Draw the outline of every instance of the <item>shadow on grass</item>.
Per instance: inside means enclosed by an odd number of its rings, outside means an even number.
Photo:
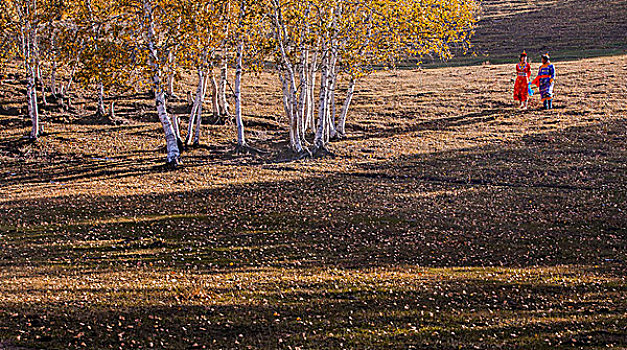
[[[372,126],[350,123],[348,125],[351,130],[372,132],[365,135],[354,136],[348,135],[345,140],[358,140],[384,138],[417,132],[433,130],[434,131],[441,131],[452,130],[456,127],[472,125],[491,121],[509,111],[504,108],[496,108],[468,114],[464,115],[431,119],[428,121],[387,128],[382,128],[378,125]],[[389,118],[395,118],[399,116],[395,114],[390,114]]]
[[[103,294],[115,297],[113,305],[98,305],[86,296],[103,293],[98,288],[82,290],[58,288],[57,293],[66,296],[60,304],[20,303],[6,303],[0,313],[0,334],[12,340],[19,338],[19,344],[36,348],[60,349],[88,347],[93,349],[154,347],[184,349],[207,348],[343,348],[398,349],[412,347],[438,349],[549,349],[619,347],[627,345],[626,321],[623,317],[625,304],[613,304],[610,298],[615,299],[627,291],[624,285],[607,294],[605,300],[597,295],[609,287],[603,284],[553,285],[540,282],[533,285],[514,282],[506,283],[490,279],[430,280],[415,281],[387,290],[385,278],[366,284],[356,281],[349,281],[338,287],[333,280],[326,281],[315,285],[280,283],[276,285],[258,284],[251,290],[241,290],[234,287],[219,291],[206,291],[202,286],[158,289],[139,287],[130,290],[112,286]]]
[[[159,153],[165,153],[165,148],[161,149],[135,151],[127,155],[119,155],[114,158],[102,157],[94,157],[75,159],[65,159],[53,160],[46,163],[37,171],[16,175],[2,180],[0,186],[9,186],[19,184],[35,184],[67,182],[79,180],[96,180],[100,178],[125,178],[155,172],[167,171],[167,167],[163,166],[164,160],[159,157]],[[495,119],[494,114],[502,111],[499,108],[460,116],[443,118],[408,126],[391,128],[359,136],[349,136],[345,140],[354,140],[383,138],[401,134],[430,130],[445,130],[456,127],[485,122]],[[281,156],[281,152],[259,156],[234,156],[232,151],[234,146],[210,145],[202,145],[194,148],[206,150],[209,154],[201,156],[183,154],[184,168],[211,165],[231,165],[236,166],[240,163],[248,165],[256,165],[273,164],[279,162],[285,162]],[[114,132],[134,130],[129,134],[139,136],[161,138],[161,136],[154,136],[150,126],[144,124],[140,125],[127,125],[108,127],[106,132]],[[20,149],[26,145],[27,140],[18,139],[5,141],[0,144],[0,149],[14,156],[24,156],[24,152]],[[61,136],[60,132],[46,133],[46,137],[54,137],[65,142],[76,142],[71,138]],[[79,130],[74,133],[94,135],[105,131],[99,130]],[[154,154],[154,157],[145,157],[138,159],[130,156],[140,154]],[[286,147],[284,142],[273,142],[280,147]],[[356,125],[351,125],[352,130],[362,130]]]
[[[559,2],[537,5],[540,7],[518,12],[512,11],[512,6],[525,6],[521,0],[516,5],[509,2],[491,1],[483,2],[494,8],[496,3],[501,3],[501,11],[510,13],[505,16],[484,16],[477,26],[476,33],[472,38],[473,50],[477,55],[460,55],[447,62],[442,62],[435,60],[423,60],[426,68],[435,68],[447,66],[461,66],[482,64],[487,61],[493,64],[516,63],[520,52],[525,49],[533,61],[538,62],[540,54],[550,52],[552,59],[557,62],[625,54],[627,45],[627,22],[622,20],[627,14],[627,6],[624,2],[608,1],[579,1]],[[538,4],[538,0],[527,4]],[[528,35],[531,30],[535,35]]]
[[[320,348],[547,349],[627,347],[626,299],[627,223],[625,123],[618,121],[525,137],[520,142],[413,156],[364,164],[349,173],[334,173],[302,180],[262,182],[183,192],[126,196],[76,196],[0,202],[0,265],[4,280],[0,292],[7,300],[0,302],[0,343],[46,349],[89,348],[197,348]],[[94,167],[79,160],[68,168],[67,180],[87,179]],[[119,160],[120,171],[107,176],[130,176],[129,165]],[[111,164],[104,162],[96,167],[94,179],[101,178]],[[378,272],[377,268],[406,273],[407,278]],[[40,282],[30,286],[11,281],[17,278]],[[136,282],[115,278],[115,274],[136,276]],[[185,283],[167,279],[176,274],[188,279]],[[50,293],[59,299],[38,303],[37,297],[49,298]],[[552,268],[559,272],[543,273],[540,267]],[[149,159],[142,171],[151,172]],[[421,275],[423,267],[437,268]],[[18,302],[16,296],[35,299]],[[158,285],[147,283],[156,276]]]
[[[530,136],[516,143],[420,155],[361,165],[355,171],[281,182],[261,182],[174,193],[108,197],[80,196],[11,201],[0,204],[0,227],[10,230],[1,261],[5,267],[15,263],[56,264],[142,263],[147,261],[172,266],[191,264],[201,266],[221,266],[232,263],[251,267],[274,266],[321,266],[334,265],[355,268],[404,264],[427,266],[525,266],[571,264],[598,264],[606,260],[627,261],[626,176],[625,123],[616,122],[608,125],[571,128],[564,131]],[[140,175],[157,171],[155,157],[140,165],[119,161],[69,165],[63,176],[51,177],[55,182]],[[77,249],[77,242],[97,243],[103,240],[123,240],[124,244],[108,242],[105,249]],[[147,251],[142,242],[148,238],[168,242],[157,250]],[[14,182],[42,181],[37,174]],[[194,166],[206,164],[201,157]]]

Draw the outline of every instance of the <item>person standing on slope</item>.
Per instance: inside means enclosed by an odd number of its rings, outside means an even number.
[[[555,66],[551,63],[549,54],[547,53],[542,56],[542,65],[539,70],[538,75],[531,84],[533,84],[539,87],[541,98],[543,102],[544,108],[548,110],[553,108],[553,93],[555,74]]]
[[[528,103],[528,97],[529,82],[531,74],[531,67],[527,60],[527,55],[524,50],[520,57],[520,61],[516,66],[516,70],[517,76],[514,87],[514,100],[520,102],[519,109],[527,109]]]

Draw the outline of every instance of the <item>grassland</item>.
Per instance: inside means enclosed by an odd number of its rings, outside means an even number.
[[[539,55],[547,52],[560,61],[623,54],[627,54],[627,2],[619,0],[517,0],[510,1],[494,0],[482,0],[481,14],[470,51],[471,55],[457,57],[447,62],[431,59],[423,60],[431,67],[491,63],[504,63],[514,61],[524,48],[535,62],[540,62]]]
[[[281,154],[287,137],[271,75],[249,76],[245,86],[248,133],[252,145],[269,151],[268,155],[250,156],[233,154],[234,125],[204,125],[203,146],[184,153],[184,167],[173,172],[163,169],[163,139],[148,97],[139,95],[117,97],[118,115],[127,123],[108,126],[93,118],[94,100],[74,99],[72,113],[45,112],[46,135],[34,144],[23,139],[29,127],[19,112],[20,79],[14,75],[3,83],[0,124],[0,349],[137,348],[199,349],[277,348],[292,349],[341,348],[381,349],[400,348],[461,349],[598,349],[627,347],[627,117],[627,55],[558,63],[556,110],[548,112],[536,110],[520,112],[510,103],[512,67],[508,65],[377,72],[360,85],[348,126],[349,138],[331,144],[335,158],[286,162]],[[185,115],[185,102],[176,102],[172,110]]]
[[[246,76],[244,109],[249,143],[269,153],[255,156],[233,153],[234,125],[203,125],[203,144],[183,154],[184,167],[173,171],[165,170],[163,137],[149,96],[142,94],[113,95],[121,125],[94,118],[95,96],[91,91],[77,91],[68,113],[50,105],[44,112],[45,136],[35,143],[25,140],[29,126],[24,117],[23,76],[11,74],[0,84],[0,349],[342,349],[627,349],[627,55],[627,8],[624,1],[486,0],[474,47],[479,56],[456,59],[443,65],[492,62],[483,66],[377,72],[359,84],[348,126],[348,138],[330,144],[335,157],[291,162],[284,156],[287,136],[275,76]],[[557,59],[556,110],[539,111],[536,98],[526,113],[515,109],[511,100],[513,66],[496,64],[511,60],[524,47],[533,57],[548,49]],[[189,106],[182,100],[169,105],[184,120]],[[192,79],[182,82],[179,91],[193,90]]]

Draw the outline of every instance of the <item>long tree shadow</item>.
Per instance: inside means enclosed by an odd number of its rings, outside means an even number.
[[[109,197],[77,196],[27,200],[7,201],[0,204],[0,226],[12,231],[2,259],[10,265],[28,258],[31,264],[96,264],[103,261],[108,263],[161,262],[167,265],[177,265],[184,261],[197,261],[199,266],[218,266],[238,262],[251,266],[325,266],[331,264],[344,267],[391,266],[398,264],[415,264],[423,266],[516,266],[602,263],[627,260],[626,215],[625,131],[627,125],[618,122],[610,125],[583,127],[528,137],[514,145],[498,145],[420,155],[361,165],[354,172],[322,174],[300,180],[260,182],[209,189],[157,194]],[[73,242],[86,241],[97,243],[102,240],[116,253],[76,249]],[[171,242],[162,249],[145,251],[141,243],[142,236]],[[104,162],[94,176],[132,176],[127,168],[111,175],[108,162]],[[73,178],[90,178],[85,169],[78,169]],[[56,244],[41,252],[37,247],[60,240],[66,244]],[[116,239],[135,243],[129,245],[115,243]],[[10,208],[26,208],[26,215]],[[139,173],[153,171],[149,164]]]
[[[504,282],[492,279],[463,278],[459,280],[441,281],[427,279],[406,281],[405,286],[388,291],[379,290],[385,283],[384,279],[366,284],[358,281],[346,282],[344,289],[337,287],[331,276],[320,276],[318,283],[311,285],[303,281],[280,280],[270,284],[260,283],[251,290],[243,290],[234,285],[216,294],[209,285],[185,286],[174,290],[165,288],[155,289],[144,286],[116,289],[117,305],[98,305],[82,295],[101,295],[102,291],[96,287],[79,290],[72,288],[57,288],[57,293],[65,296],[62,303],[49,305],[42,303],[5,303],[0,322],[4,333],[15,339],[19,329],[19,344],[38,348],[139,348],[150,347],[173,348],[343,348],[400,349],[410,346],[437,349],[493,349],[498,348],[543,349],[589,348],[626,346],[625,320],[621,317],[626,305],[614,305],[595,296],[607,285],[553,285],[546,283]],[[609,295],[615,297],[627,291],[623,284]],[[598,320],[592,317],[595,311],[603,314]],[[558,330],[569,330],[567,338]]]
[[[621,20],[627,13],[627,7],[624,3],[614,2],[592,1],[544,2],[539,1],[529,2],[506,3],[499,1],[487,1],[487,5],[494,11],[497,5],[501,8],[502,14],[493,12],[488,14],[478,23],[476,33],[473,38],[474,51],[481,56],[477,57],[460,56],[447,63],[452,65],[481,64],[488,60],[493,63],[504,62],[512,62],[513,54],[518,53],[523,47],[528,52],[534,54],[549,51],[556,60],[569,60],[623,54],[627,39],[624,34],[627,30],[627,24]],[[525,30],[517,31],[512,28],[526,28],[532,25],[542,36],[529,36]],[[517,11],[513,11],[513,7],[522,7]],[[598,21],[602,17],[604,21]],[[504,10],[505,5],[508,9]]]
[[[625,304],[627,261],[626,203],[627,123],[621,120],[525,137],[518,142],[410,156],[359,165],[353,172],[331,172],[299,180],[258,182],[191,191],[122,196],[70,196],[0,202],[0,265],[4,278],[45,279],[40,285],[3,284],[0,293],[9,297],[0,310],[0,339],[35,348],[117,347],[214,348],[406,348],[413,346],[441,349],[548,349],[626,346]],[[60,298],[55,301],[37,301],[51,293]],[[171,278],[182,278],[188,282],[172,282]],[[388,275],[376,269],[392,270]]]
[[[372,128],[368,126],[349,122],[346,126],[351,130],[356,131],[367,132],[364,134],[351,136],[350,134],[343,139],[353,141],[360,140],[382,138],[424,131],[435,130],[451,130],[457,127],[482,123],[494,120],[505,113],[504,109],[498,108],[471,113],[464,115],[439,118],[417,123],[408,124],[386,128],[382,128],[379,126]],[[389,117],[394,117],[394,114]]]

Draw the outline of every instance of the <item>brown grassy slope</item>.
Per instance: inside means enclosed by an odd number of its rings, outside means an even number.
[[[482,12],[475,35],[472,40],[473,47],[470,51],[476,53],[478,57],[469,56],[456,58],[446,64],[454,65],[489,61],[493,63],[514,62],[522,50],[526,50],[536,62],[539,62],[539,54],[549,51],[555,59],[574,59],[619,54],[624,54],[627,49],[627,2],[619,0],[518,0],[511,1],[492,0],[481,0]]]
[[[626,212],[627,155],[626,56],[557,63],[556,110],[519,112],[510,105],[512,66],[463,67],[421,71],[379,72],[361,84],[350,119],[348,139],[331,144],[336,159],[277,163],[286,135],[272,76],[247,79],[245,111],[251,143],[274,152],[265,157],[233,157],[229,152],[234,126],[206,126],[203,147],[185,153],[183,169],[163,172],[163,135],[146,99],[130,98],[119,101],[121,113],[130,123],[122,126],[93,125],[93,102],[76,99],[76,116],[49,112],[46,136],[33,145],[20,138],[29,131],[22,117],[3,114],[0,119],[0,346],[55,349],[80,348],[315,348],[552,349],[627,347]],[[15,82],[7,82],[2,94],[14,98]],[[19,104],[2,100],[11,109]]]
[[[297,164],[293,171],[274,171],[285,167],[268,163],[279,159],[275,152],[263,159],[242,157],[235,159],[226,156],[234,138],[234,126],[205,126],[203,147],[186,153],[184,157],[187,167],[176,173],[154,173],[163,160],[163,138],[149,99],[123,98],[118,100],[119,115],[130,120],[129,124],[120,126],[92,125],[93,101],[76,99],[76,115],[44,111],[48,135],[35,145],[20,139],[27,134],[27,123],[22,116],[2,116],[2,141],[1,148],[6,174],[1,192],[5,200],[45,196],[72,195],[90,193],[125,194],[129,191],[157,192],[189,189],[186,180],[208,187],[232,183],[248,182],[249,174],[254,172],[258,179],[291,179],[314,175],[329,165],[339,169],[353,169],[362,162],[382,162],[404,156],[457,150],[494,144],[506,146],[530,134],[556,132],[572,127],[590,125],[625,115],[625,56],[609,58],[557,64],[556,110],[549,113],[537,111],[521,113],[511,108],[512,66],[473,67],[418,71],[379,72],[360,84],[352,114],[349,120],[350,137],[332,146],[339,158]],[[265,75],[246,79],[245,109],[249,140],[256,146],[277,152],[285,148],[286,132],[280,104],[280,96],[274,84],[276,77]],[[176,102],[173,107],[184,119],[186,111],[183,103]],[[24,102],[13,100],[10,108],[20,107]],[[165,180],[168,188],[146,186],[152,182],[158,187]],[[57,120],[72,120],[71,125]],[[97,180],[98,187],[94,188],[92,180]],[[532,106],[539,107],[534,99]],[[9,82],[5,86],[16,86]]]

